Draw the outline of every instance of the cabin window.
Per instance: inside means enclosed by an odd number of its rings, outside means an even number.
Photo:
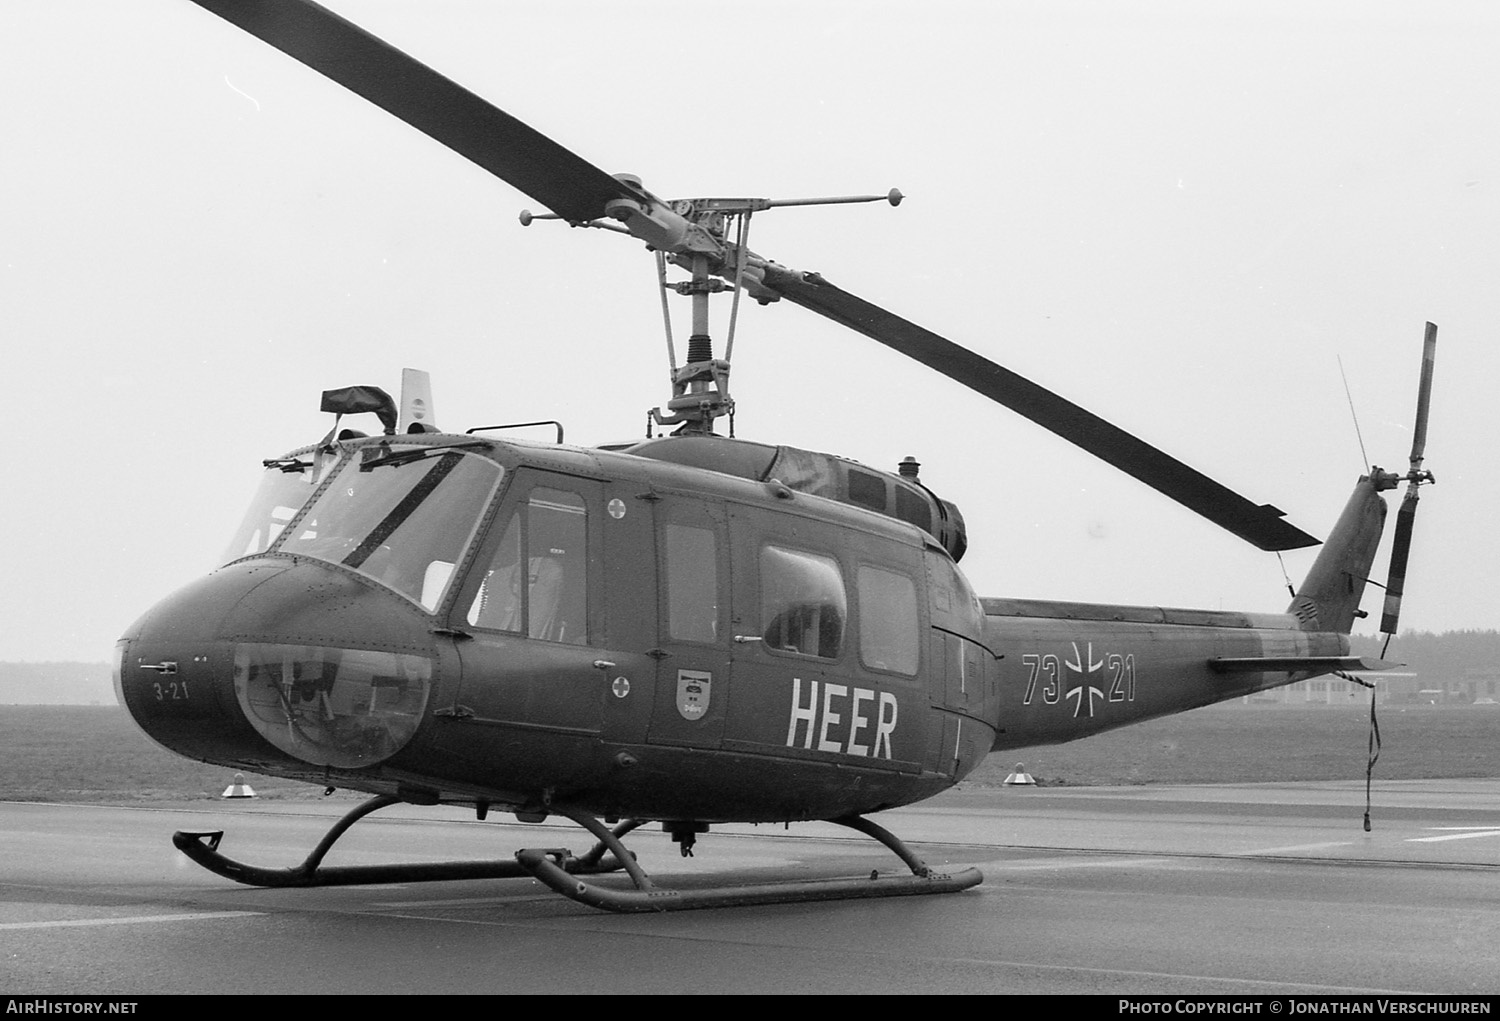
[[[531,490],[524,506],[513,513],[484,573],[484,578],[466,617],[472,626],[522,633],[537,639],[573,644],[587,644],[587,515],[584,500],[575,493],[540,487]]]
[[[712,643],[718,639],[718,557],[715,535],[712,529],[668,523],[664,530],[669,636],[675,640]]]
[[[918,666],[920,628],[915,584],[907,575],[863,565],[858,570],[857,585],[860,620],[860,651],[862,662],[869,667],[914,676]]]
[[[925,495],[899,482],[896,486],[896,517],[915,525],[931,534],[935,534],[932,519],[931,506]]]
[[[847,603],[842,576],[837,562],[829,557],[772,546],[762,547],[760,558],[761,612],[765,627],[762,638],[770,649],[832,659],[840,654],[847,615]]]
[[[887,498],[885,481],[881,476],[851,468],[848,471],[848,483],[849,499],[852,503],[884,513],[887,509]]]

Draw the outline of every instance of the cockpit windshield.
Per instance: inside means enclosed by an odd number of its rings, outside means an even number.
[[[220,564],[265,552],[311,497],[336,464],[335,456],[312,459],[286,458],[265,462],[266,470],[250,506],[220,559]]]
[[[504,473],[500,465],[484,457],[452,449],[438,449],[429,454],[417,447],[398,460],[379,448],[365,448],[355,452],[338,466],[334,477],[293,528],[279,536],[274,551],[315,558],[349,567],[397,591],[431,611],[440,603],[461,553],[472,536]],[[366,451],[382,453],[384,457],[365,457]]]

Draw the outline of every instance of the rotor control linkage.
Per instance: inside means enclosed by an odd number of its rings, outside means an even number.
[[[222,877],[251,886],[284,888],[527,877],[531,873],[514,860],[460,861],[324,867],[320,863],[336,841],[358,820],[383,808],[402,803],[402,799],[383,794],[357,805],[336,823],[301,864],[287,868],[268,868],[246,864],[226,857],[217,850],[224,831],[177,831],[172,838],[175,846],[194,862]],[[620,862],[605,855],[606,848],[600,844],[580,859],[560,850],[561,868],[588,874],[619,870]]]
[[[959,892],[979,884],[983,875],[973,866],[951,873],[931,869],[893,834],[860,815],[828,820],[876,839],[896,854],[911,871],[911,875],[869,876],[678,890],[659,887],[649,878],[619,841],[621,827],[612,832],[591,812],[551,809],[586,828],[623,863],[635,886],[633,890],[589,884],[568,871],[566,853],[555,849],[528,849],[517,852],[516,859],[531,875],[566,897],[592,907],[623,913],[679,910]]]
[[[701,198],[673,200],[667,203],[676,214],[684,216],[704,212],[739,213],[800,206],[867,203],[883,201],[898,207],[905,197],[899,189],[893,188],[883,195],[867,195],[785,199],[743,198]],[[521,225],[525,227],[538,220],[562,220],[566,218],[556,213],[534,213],[524,208],[517,217]],[[571,224],[574,225],[596,226],[619,231],[623,229],[594,220]]]

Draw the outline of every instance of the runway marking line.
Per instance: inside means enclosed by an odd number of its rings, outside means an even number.
[[[1354,841],[1331,841],[1315,843],[1267,848],[1239,853],[1249,855],[1263,855],[1324,850],[1337,847],[1353,846]]]
[[[50,928],[83,927],[187,921],[259,916],[266,913],[251,911],[224,911],[220,912],[197,912],[193,913],[85,919],[61,920],[9,923],[0,923],[0,930],[17,930]]]
[[[371,902],[371,908],[395,909],[461,907],[477,905],[512,903],[531,901],[553,900],[559,895],[549,892],[536,894],[516,896],[487,896],[468,898],[456,898],[436,900],[424,900],[385,902]]]
[[[980,863],[976,866],[987,872],[1018,871],[1039,871],[1063,869],[1090,868],[1155,867],[1167,864],[1175,864],[1174,859],[1155,857],[1110,857],[1112,858],[1082,861],[1066,859],[1032,859],[1015,862],[1002,860]]]
[[[1500,836],[1500,827],[1490,826],[1470,826],[1468,827],[1432,827],[1431,829],[1442,831],[1462,831],[1448,833],[1444,835],[1415,838],[1408,838],[1408,842],[1440,842],[1487,837]]]

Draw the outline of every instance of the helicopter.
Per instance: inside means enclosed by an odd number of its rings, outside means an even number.
[[[324,391],[321,408],[334,422],[322,439],[264,462],[261,484],[216,570],[157,603],[115,645],[118,698],[151,739],[191,759],[371,795],[337,822],[298,867],[269,869],[221,853],[222,831],[178,831],[173,843],[196,863],[231,880],[274,888],[528,876],[585,905],[623,912],[960,892],[983,881],[977,868],[934,869],[870,816],[952,788],[993,751],[1066,741],[1332,672],[1385,669],[1386,661],[1350,655],[1349,641],[1387,516],[1383,493],[1404,484],[1381,631],[1396,632],[1420,487],[1435,481],[1423,464],[1437,327],[1427,325],[1409,470],[1364,474],[1286,612],[1265,614],[978,596],[958,566],[970,543],[961,511],[929,488],[913,458],[885,472],[833,454],[735,437],[730,354],[741,299],[798,305],[904,354],[1068,440],[1265,551],[1318,544],[1271,505],[1257,504],[1056,394],[811,272],[796,271],[749,249],[751,217],[785,204],[902,201],[901,192],[820,199],[658,198],[634,175],[609,175],[476,95],[311,0],[193,0],[372,102],[547,206],[520,218],[621,232],[646,244],[656,261],[659,288],[690,301],[692,329],[679,364],[666,310],[671,394],[640,441],[589,448],[506,436],[512,424],[448,432],[436,426],[430,380],[408,369],[398,402],[372,384]],[[878,840],[906,869],[853,878],[668,889],[653,882],[622,838],[656,822],[688,856],[713,824],[831,821]],[[530,847],[498,860],[325,867],[322,858],[352,824],[397,803],[470,806],[481,821],[495,810],[525,822],[571,819],[594,839],[589,851]],[[715,294],[732,301],[724,357],[716,357],[707,314]],[[343,426],[353,415],[374,415],[378,433]],[[623,870],[629,887],[593,878]]]

